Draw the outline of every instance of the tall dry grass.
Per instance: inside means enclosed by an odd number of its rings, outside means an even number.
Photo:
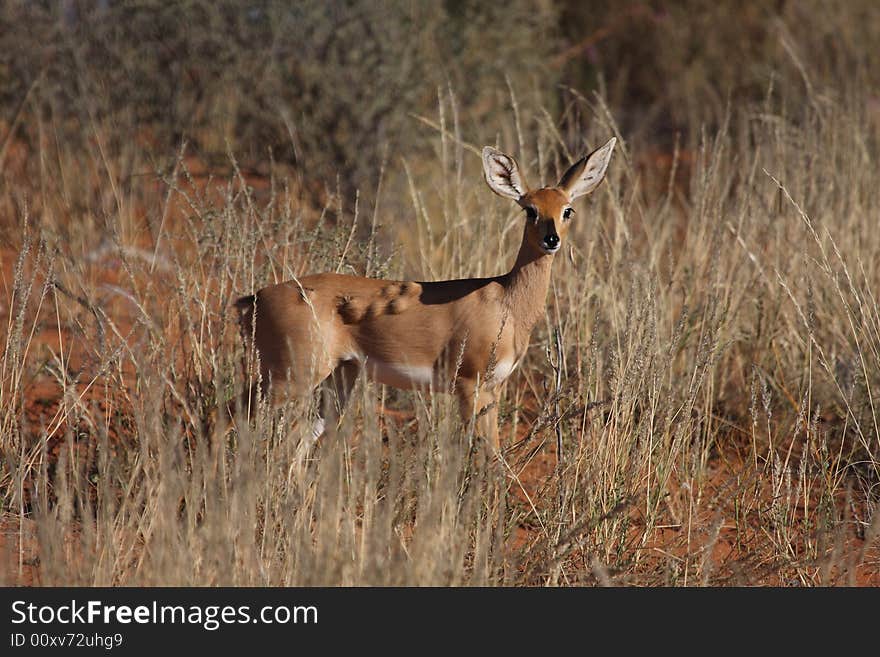
[[[489,112],[477,112],[451,81],[433,88],[431,103],[402,118],[413,138],[375,158],[369,186],[326,181],[317,195],[299,162],[275,162],[257,173],[243,163],[231,139],[216,177],[203,176],[200,145],[182,143],[153,160],[119,128],[119,116],[96,113],[72,128],[63,116],[24,105],[28,157],[18,161],[10,145],[3,170],[4,347],[0,369],[0,465],[6,582],[91,585],[314,585],[840,584],[877,582],[880,338],[876,170],[880,121],[872,91],[808,66],[791,43],[781,48],[790,66],[767,76],[760,95],[722,101],[705,122],[689,110],[680,139],[660,164],[651,134],[620,128],[632,119],[620,96],[552,88],[487,72]],[[329,270],[383,277],[431,279],[491,275],[511,267],[523,218],[485,188],[474,148],[492,142],[517,155],[532,185],[552,183],[572,158],[615,134],[622,145],[599,192],[581,204],[564,253],[557,260],[545,318],[501,402],[504,454],[496,462],[457,417],[451,398],[390,390],[361,381],[345,415],[311,453],[302,447],[314,403],[292,403],[277,411],[259,407],[250,426],[230,426],[214,409],[244,386],[243,351],[229,304],[236,296],[296,274]]]

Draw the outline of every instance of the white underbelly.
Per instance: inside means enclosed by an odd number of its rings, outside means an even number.
[[[365,370],[369,379],[377,383],[405,389],[420,388],[432,388],[436,390],[445,387],[443,373],[431,366],[414,365],[399,363],[389,363],[373,359],[366,359]],[[492,386],[502,384],[517,366],[519,362],[512,359],[506,359],[498,362],[492,371],[486,373],[486,379]]]
[[[378,383],[404,389],[417,388],[428,388],[436,385],[434,369],[430,366],[422,366],[397,363],[388,363],[369,358],[364,366],[369,379]]]

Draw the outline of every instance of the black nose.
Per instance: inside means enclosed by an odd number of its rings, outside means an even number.
[[[554,249],[559,245],[560,239],[558,235],[554,233],[550,233],[544,237],[544,243],[547,248]]]

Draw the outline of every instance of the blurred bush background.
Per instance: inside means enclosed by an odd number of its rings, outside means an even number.
[[[266,161],[269,151],[276,160],[298,166],[305,178],[332,182],[339,175],[346,190],[373,188],[383,157],[415,154],[432,135],[415,117],[434,113],[441,93],[454,93],[463,136],[479,144],[495,136],[499,113],[509,113],[511,87],[523,98],[533,97],[557,119],[579,122],[584,117],[563,114],[573,91],[587,97],[599,90],[627,137],[670,146],[677,135],[692,146],[702,130],[719,126],[730,103],[761,105],[773,85],[784,98],[802,97],[802,85],[831,86],[846,103],[854,91],[880,87],[880,55],[866,44],[880,43],[880,21],[872,0],[837,2],[822,0],[739,2],[735,0],[630,1],[512,0],[501,4],[462,0],[428,3],[389,0],[342,0],[330,2],[163,0],[118,1],[40,0],[5,2],[0,13],[0,115],[8,128],[20,111],[52,119],[67,139],[78,139],[89,122],[112,121],[116,140],[138,139],[158,153],[168,153],[185,139],[205,157],[224,159],[229,148],[252,165]],[[25,120],[20,130],[33,140],[37,122]]]

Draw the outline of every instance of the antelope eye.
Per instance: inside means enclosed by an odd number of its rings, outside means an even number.
[[[525,208],[526,214],[528,220],[533,221],[537,220],[538,214],[535,208],[531,207]]]
[[[573,209],[569,207],[564,210],[563,214],[563,218],[567,220],[571,218],[574,213]]]

